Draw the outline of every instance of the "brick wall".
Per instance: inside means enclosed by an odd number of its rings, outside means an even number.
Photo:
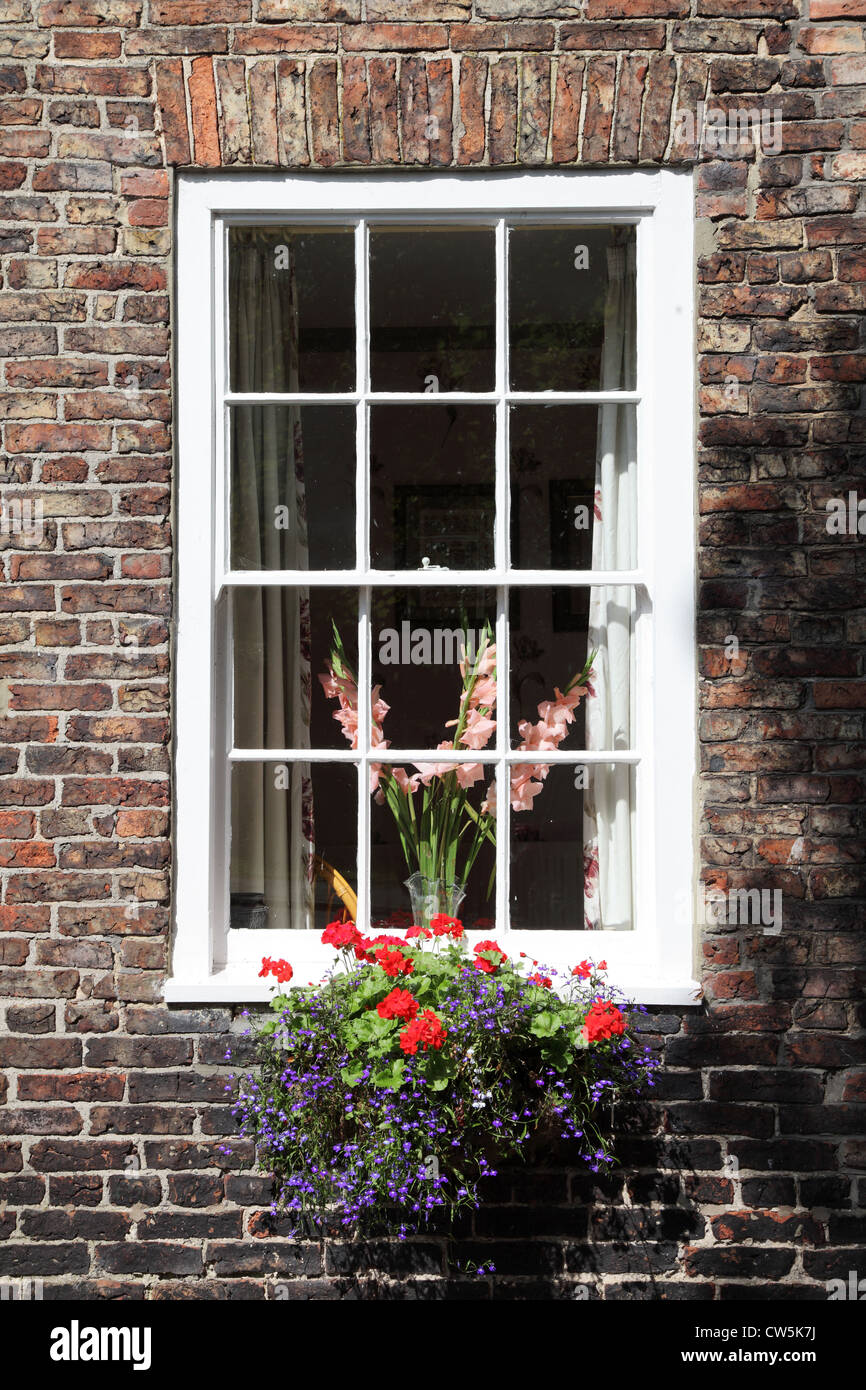
[[[866,269],[866,48],[860,0],[518,0],[0,0],[0,336],[3,499],[44,509],[41,539],[3,531],[0,612],[0,1279],[43,1278],[46,1297],[385,1297],[826,1298],[826,1280],[866,1269],[857,1248],[866,1230],[863,802],[863,542],[826,533],[826,499],[865,493],[861,396]],[[783,889],[784,931],[744,927],[707,931],[703,1005],[654,1015],[647,1028],[668,1062],[655,1104],[630,1116],[621,1174],[598,1186],[551,1154],[499,1182],[494,1201],[463,1234],[461,1258],[496,1260],[497,1278],[461,1284],[444,1278],[442,1241],[364,1250],[291,1241],[269,1225],[267,1181],[251,1172],[249,1146],[218,1151],[232,1127],[224,1093],[226,1047],[242,1057],[241,1020],[226,1009],[168,1009],[160,1004],[170,915],[171,367],[172,169],[179,166],[377,167],[620,166],[695,162],[698,263],[702,875],[720,888]],[[759,106],[782,109],[782,149],[700,159],[678,115],[702,102],[718,111]]]

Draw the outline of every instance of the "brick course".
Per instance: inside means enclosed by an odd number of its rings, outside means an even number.
[[[3,498],[43,504],[44,532],[37,544],[0,534],[0,1067],[0,1280],[42,1276],[47,1297],[225,1298],[422,1296],[640,1299],[826,1298],[825,1281],[864,1268],[866,1049],[863,835],[863,543],[825,532],[826,502],[864,483],[866,68],[862,0],[222,0],[7,0],[0,4],[0,415]],[[342,169],[695,166],[700,515],[701,873],[718,890],[782,887],[786,909],[780,936],[734,926],[705,933],[702,1003],[652,1013],[645,1035],[667,1060],[654,1102],[635,1113],[622,1140],[623,1170],[597,1182],[554,1152],[494,1181],[491,1204],[460,1229],[459,1258],[497,1263],[496,1279],[469,1281],[447,1272],[441,1234],[401,1247],[286,1239],[248,1145],[235,1139],[225,1097],[226,1051],[245,1059],[238,1010],[163,1007],[170,905],[171,420],[172,171],[178,168]],[[703,102],[715,109],[781,108],[782,149],[768,153],[747,139],[732,158],[707,158],[682,118]]]

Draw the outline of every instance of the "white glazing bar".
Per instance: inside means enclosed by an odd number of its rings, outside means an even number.
[[[494,404],[503,397],[512,403],[525,404],[539,403],[550,404],[638,404],[641,398],[636,391],[617,390],[589,392],[543,391],[530,392],[526,391],[455,392],[376,392],[359,388],[352,393],[284,393],[226,393],[224,398],[226,405],[312,405],[351,404],[356,402],[361,394],[379,404],[452,404],[456,403]]]
[[[495,563],[501,577],[497,582],[497,616],[496,620],[497,664],[496,750],[499,759],[496,769],[495,923],[497,932],[507,937],[509,926],[509,776],[504,759],[509,743],[508,716],[509,657],[507,572],[510,563],[509,524],[510,513],[507,416],[508,364],[507,341],[507,225],[504,218],[499,218],[495,234],[496,273],[495,280],[495,381],[498,398],[496,409],[496,536]]]
[[[358,566],[365,572],[369,569],[369,413],[365,398],[369,388],[369,234],[366,222],[362,220],[356,224],[355,242],[356,387],[358,391],[356,442],[356,558]],[[358,652],[358,747],[363,756],[358,767],[357,916],[365,927],[370,922],[370,833],[369,754],[371,730],[370,669],[371,636],[370,625],[371,587],[363,583],[359,595]]]
[[[464,763],[494,764],[502,761],[510,765],[542,762],[546,764],[639,764],[643,757],[638,751],[606,750],[546,750],[542,753],[513,749],[499,750],[405,749],[391,748],[377,748],[371,756],[371,761],[391,764]],[[352,749],[243,749],[231,748],[229,756],[233,762],[282,761],[297,761],[346,763],[359,762],[360,753]]]
[[[395,571],[334,569],[330,570],[265,570],[229,571],[223,576],[221,587],[360,587],[426,587],[430,585],[432,571],[418,570]],[[642,570],[575,571],[571,570],[458,570],[436,569],[435,576],[436,587],[494,587],[508,584],[521,587],[627,585],[646,588],[646,578]],[[365,506],[362,521],[366,528],[368,510]]]

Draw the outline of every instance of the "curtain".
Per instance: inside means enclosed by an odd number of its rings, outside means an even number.
[[[312,926],[313,798],[309,763],[245,765],[232,778],[232,923],[238,925],[304,929]],[[235,745],[241,747],[309,747],[311,690],[310,610],[308,589],[265,586],[234,590],[235,688],[234,697]],[[254,570],[308,569],[307,535],[301,414],[299,406],[261,405],[233,409],[231,532],[233,567]],[[249,231],[233,241],[229,282],[234,391],[284,392],[298,389],[298,311],[294,259],[289,248],[272,235]],[[277,248],[284,254],[278,268]]]
[[[585,929],[623,930],[631,927],[633,896],[631,769],[626,765],[591,765],[584,801],[584,881]],[[588,651],[597,650],[591,691],[586,700],[587,750],[629,749],[633,730],[634,654],[632,635],[633,591],[628,585],[590,588]],[[592,569],[632,568],[636,551],[636,421],[633,407],[604,404],[599,407],[596,460]],[[600,389],[633,389],[635,352],[635,249],[634,240],[607,248],[608,284],[605,306]]]

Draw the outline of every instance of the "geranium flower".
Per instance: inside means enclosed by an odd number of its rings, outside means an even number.
[[[336,920],[327,925],[321,936],[322,943],[330,945],[339,950],[356,946],[362,941],[362,937],[354,922],[343,922]]]
[[[592,1004],[585,1018],[582,1032],[588,1042],[603,1041],[614,1036],[622,1035],[625,1031],[626,1025],[625,1015],[612,1002],[595,999]]]
[[[392,978],[399,974],[411,974],[415,968],[413,959],[405,957],[400,951],[384,947],[374,952],[376,962],[380,965],[386,975]]]
[[[493,973],[509,959],[494,940],[486,940],[475,945],[474,950],[476,956],[475,963],[475,968],[486,973]],[[499,958],[491,960],[487,957],[495,954]]]
[[[431,1047],[439,1051],[448,1035],[437,1015],[431,1009],[425,1009],[418,1018],[411,1022],[400,1034],[399,1041],[404,1053],[415,1055],[420,1045],[426,1051]]]
[[[587,979],[592,973],[592,963],[585,959],[573,968],[572,975],[580,979]]]
[[[420,1006],[409,991],[395,987],[377,1006],[377,1011],[380,1017],[384,1019],[401,1018],[410,1023],[416,1016]]]
[[[430,926],[434,935],[438,937],[445,935],[450,935],[457,939],[463,936],[463,926],[460,920],[440,913],[430,918]]]
[[[277,960],[267,957],[262,957],[262,968],[259,972],[259,977],[265,977],[269,974],[273,975],[279,983],[289,983],[293,977],[293,967],[283,959]]]
[[[552,978],[536,973],[528,977],[528,982],[547,989],[552,989]]]

